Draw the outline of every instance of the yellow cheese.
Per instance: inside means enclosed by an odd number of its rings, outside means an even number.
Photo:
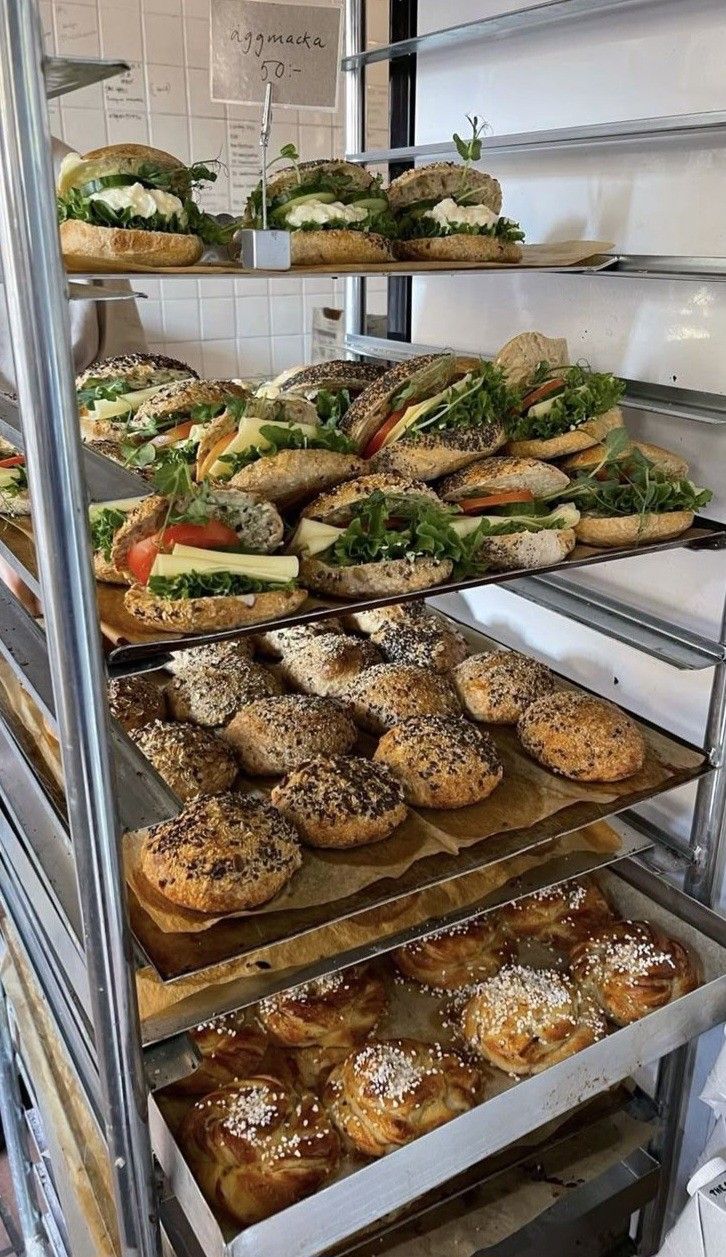
[[[223,570],[276,581],[286,581],[297,577],[300,563],[296,557],[289,555],[260,555],[208,550],[176,543],[173,548],[172,557],[182,560],[197,569],[203,567]]]
[[[168,387],[168,383],[124,393],[116,400],[99,399],[89,405],[87,409],[90,416],[94,419],[109,419],[126,415],[131,411],[135,411],[145,402],[152,398],[163,389]]]
[[[92,518],[104,510],[116,510],[127,513],[134,509],[143,499],[144,495],[123,499],[104,501],[90,504],[89,509],[89,514]]]
[[[304,518],[299,524],[290,544],[290,550],[294,553],[312,557],[330,548],[345,530],[319,521]]]
[[[240,422],[238,430],[224,450],[224,457],[245,452],[250,449],[266,450],[272,445],[261,432],[262,427],[269,426],[273,421],[245,415]],[[212,478],[227,478],[233,473],[230,464],[218,459],[205,474]],[[318,426],[302,423],[274,422],[274,426],[288,430],[294,428],[299,429],[309,438],[314,437],[318,430]]]
[[[550,514],[540,517],[525,516],[483,515],[462,516],[451,521],[451,527],[459,536],[464,537],[473,532],[484,519],[494,526],[503,522],[516,523],[518,518],[537,523],[543,528],[556,519],[562,528],[572,528],[579,522],[580,513],[573,503],[562,503],[560,506],[553,508]]]
[[[420,403],[408,408],[400,420],[386,437],[383,443],[384,448],[398,440],[417,420],[435,409],[445,398],[451,386],[447,386],[444,390]],[[468,383],[471,377],[468,373],[461,380],[456,382],[452,387],[457,391],[461,391]]]
[[[0,468],[0,492],[8,486],[17,483],[24,468],[19,467],[13,468]]]

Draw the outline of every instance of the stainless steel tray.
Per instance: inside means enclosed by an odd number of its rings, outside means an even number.
[[[696,990],[539,1075],[515,1082],[471,1111],[412,1144],[337,1181],[319,1193],[233,1236],[226,1236],[198,1188],[152,1096],[150,1106],[152,1143],[165,1175],[207,1257],[277,1257],[290,1251],[290,1237],[295,1236],[295,1257],[315,1257],[393,1211],[400,1208],[484,1158],[496,1152],[720,1022],[726,1018],[726,921],[631,861],[624,861],[602,876],[603,883],[625,916],[649,919],[691,948],[701,959],[704,983]]]

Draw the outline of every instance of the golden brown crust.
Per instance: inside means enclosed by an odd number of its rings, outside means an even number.
[[[300,566],[300,578],[310,590],[333,597],[351,598],[382,597],[426,589],[437,585],[449,579],[453,569],[452,561],[423,557],[411,559],[400,559],[341,567],[328,564],[316,558],[302,558]]]
[[[142,144],[125,142],[100,147],[86,152],[83,156],[86,161],[98,158],[108,158],[115,171],[121,170],[124,159],[128,161],[130,169],[133,163],[140,162],[152,164],[162,169],[173,170],[184,169],[184,165],[181,160],[164,150]]]
[[[354,507],[364,501],[374,492],[408,498],[420,498],[437,503],[439,499],[435,491],[420,481],[397,473],[381,473],[361,475],[319,495],[302,510],[302,518],[310,518],[337,527],[346,527],[352,520]],[[369,465],[362,463],[364,470]]]
[[[337,1170],[340,1154],[340,1141],[323,1109],[312,1093],[291,1091],[279,1078],[257,1075],[216,1091],[194,1104],[184,1121],[179,1136],[184,1155],[209,1204],[245,1226],[259,1221],[320,1189]]]
[[[573,430],[551,438],[545,439],[513,440],[508,443],[506,452],[517,457],[529,457],[545,460],[556,459],[588,448],[601,442],[609,431],[623,426],[624,421],[621,408],[616,406],[603,413],[585,421]]]
[[[685,459],[679,454],[654,444],[638,441],[630,441],[628,445],[615,459],[620,462],[627,462],[633,451],[637,451],[653,463],[668,477],[681,478],[688,476],[689,466]],[[604,444],[596,444],[563,460],[562,467],[565,472],[587,470],[593,467],[608,454]]]
[[[356,722],[367,731],[379,734],[411,717],[431,714],[461,715],[461,707],[452,682],[445,676],[427,668],[401,663],[383,663],[368,668],[351,682],[340,696]]]
[[[75,219],[69,219],[59,225],[60,238],[63,257],[70,270],[83,269],[95,261],[121,264],[128,269],[138,266],[159,268],[192,266],[198,262],[204,251],[203,241],[196,235],[121,228],[100,227]]]
[[[229,481],[230,485],[255,493],[285,509],[298,504],[330,489],[334,486],[363,474],[366,466],[362,459],[355,455],[329,450],[308,449],[304,450],[283,450],[276,454],[262,457],[236,473]]]
[[[323,620],[304,623],[278,629],[271,629],[254,636],[256,647],[261,655],[279,660],[316,637],[331,634],[339,634],[343,632],[342,621],[336,617],[329,617]]]
[[[94,572],[97,579],[106,583],[123,586],[131,585],[132,580],[128,572],[118,569],[111,560],[106,560],[103,554],[99,551],[95,551],[92,556]]]
[[[595,546],[615,548],[666,540],[680,535],[693,525],[695,514],[687,509],[656,514],[605,517],[583,514],[574,529],[579,543]]]
[[[495,570],[512,571],[522,569],[533,570],[558,564],[572,552],[576,543],[576,534],[573,528],[554,529],[550,528],[534,532],[526,531],[500,536],[484,536],[477,554]]]
[[[438,1043],[428,1044],[412,1039],[398,1039],[369,1044],[348,1056],[330,1075],[324,1093],[326,1104],[335,1124],[348,1143],[356,1150],[370,1156],[382,1156],[437,1128],[454,1117],[471,1109],[477,1101],[481,1086],[481,1072],[464,1062],[458,1054],[444,1050]]]
[[[346,634],[324,634],[313,636],[294,647],[284,655],[279,670],[285,681],[306,693],[322,696],[338,695],[344,690],[353,678],[366,669],[381,661],[380,653],[372,643]]]
[[[524,749],[551,771],[574,780],[600,782],[618,781],[631,776],[643,766],[646,748],[642,734],[632,719],[617,707],[589,695],[567,691],[560,691],[537,700],[528,706],[518,722],[517,731]]]
[[[256,1013],[272,1043],[295,1049],[310,1047],[343,1048],[349,1051],[365,1040],[378,1023],[388,1004],[384,982],[369,968],[362,967],[343,970],[265,998],[257,1005]]]
[[[460,193],[466,188],[466,203],[484,205],[498,215],[502,206],[502,196],[501,187],[497,179],[478,169],[451,162],[434,162],[406,171],[391,182],[387,191],[392,210],[396,212],[418,201],[438,201]]]
[[[409,719],[383,734],[374,755],[374,761],[387,765],[403,784],[407,802],[415,806],[439,808],[458,808],[479,802],[490,795],[502,779],[504,770],[495,744],[489,736],[462,718],[442,716],[426,716]]]
[[[568,950],[589,937],[601,927],[614,920],[615,914],[608,900],[594,879],[586,877],[544,889],[509,903],[499,910],[502,921],[507,929],[518,938],[534,938],[545,944]]]
[[[251,1024],[248,1009],[226,1014],[198,1025],[187,1032],[202,1058],[194,1072],[176,1082],[173,1087],[174,1094],[191,1095],[203,1095],[241,1079],[257,1073],[268,1047],[267,1037],[259,1027]]]
[[[389,263],[395,259],[390,242],[382,235],[364,231],[340,229],[294,230],[290,232],[292,266],[305,266],[347,264],[372,264]]]
[[[187,801],[200,796],[220,794],[230,790],[237,776],[237,765],[233,754],[216,735],[198,725],[187,722],[157,720],[139,730],[133,731],[131,735],[133,741],[167,784],[182,800]]]
[[[530,703],[554,690],[554,678],[550,669],[543,664],[516,651],[496,651],[490,653],[471,656],[454,668],[453,679],[460,699],[468,715],[475,720],[496,724],[515,724]]]
[[[405,663],[442,673],[448,673],[468,655],[469,648],[466,638],[447,620],[433,611],[429,611],[423,604],[409,603],[396,607],[379,609],[383,613],[392,611],[400,613],[394,617],[383,616],[378,627],[372,619],[371,639],[379,648],[387,661],[395,663]],[[411,615],[400,615],[407,608],[413,609]],[[359,615],[374,617],[378,614],[374,611]]]
[[[473,920],[438,931],[392,952],[392,959],[397,969],[406,977],[435,990],[460,991],[467,989],[492,976],[506,963],[513,959],[515,952],[514,943],[504,927],[501,915],[497,912],[491,912]]]
[[[569,477],[555,465],[531,458],[520,458],[504,455],[480,460],[447,478],[437,489],[440,497],[446,502],[464,502],[469,497],[476,497],[508,490],[527,489],[537,498],[563,491],[569,483]]]
[[[489,1062],[505,1072],[515,1076],[536,1074],[605,1037],[606,1031],[605,1020],[594,1001],[577,987],[567,975],[544,969],[537,970],[518,965],[505,966],[498,974],[482,983],[464,1009],[462,1020],[463,1035],[469,1045]]]
[[[167,713],[167,702],[165,692],[148,677],[141,673],[139,674],[110,679],[108,685],[109,707],[111,713],[127,732],[138,729],[156,720],[163,720]]]
[[[171,373],[169,383],[175,378],[181,379],[198,378],[198,373],[186,362],[160,354],[132,353],[112,356],[97,360],[83,372],[76,376],[75,385],[77,390],[82,389],[89,380],[109,378],[114,379],[122,378],[128,380],[130,390],[147,388],[152,377],[161,371]]]
[[[269,803],[257,798],[235,794],[223,794],[189,802],[179,815],[146,832],[140,854],[140,873],[167,900],[192,910],[220,915],[249,910],[269,901],[284,887],[301,864],[302,859],[296,831]]]
[[[372,634],[395,627],[414,629],[429,619],[444,623],[443,619],[435,612],[429,609],[422,598],[401,603],[359,611],[353,611],[340,615],[340,621],[344,627],[366,634]],[[407,662],[407,657],[396,661]]]
[[[244,771],[256,776],[280,775],[298,767],[317,754],[343,755],[350,751],[357,737],[356,729],[345,713],[334,703],[326,698],[301,694],[288,694],[262,699],[248,704],[232,718],[224,732],[224,739],[234,750]]]
[[[174,600],[157,598],[144,586],[134,585],[125,593],[124,602],[126,610],[142,624],[162,630],[184,633],[205,632],[242,627],[280,618],[292,614],[302,606],[307,596],[306,590],[299,588],[236,596],[217,596]]]
[[[370,466],[380,472],[387,472],[416,478],[422,481],[428,481],[451,475],[503,447],[507,440],[504,427],[500,424],[493,422],[468,428],[459,428],[434,434],[426,433],[412,437],[404,436],[379,450],[370,460]]]
[[[552,366],[566,366],[569,362],[568,344],[564,338],[552,338],[535,331],[531,331],[518,334],[505,343],[494,359],[494,364],[503,370],[506,378],[511,387],[520,388],[528,383],[539,362],[546,361]]]
[[[381,765],[375,766],[365,759],[353,756],[326,757],[319,755],[290,772],[272,791],[271,801],[295,827],[307,846],[328,849],[350,849],[379,842],[389,837],[406,818],[407,810],[401,785],[394,775]]]
[[[282,693],[283,686],[274,673],[258,663],[237,659],[232,662],[210,663],[179,674],[167,690],[167,701],[172,714],[178,721],[189,721],[207,727],[222,727],[247,704]]]
[[[572,975],[586,993],[592,997],[610,1020],[621,1026],[627,1025],[695,989],[699,984],[700,976],[697,961],[682,944],[663,933],[657,926],[647,922],[619,921],[604,926],[574,948],[571,957]]]
[[[234,669],[238,665],[247,665],[252,662],[254,653],[254,638],[248,637],[227,639],[181,650],[171,656],[170,662],[166,664],[166,670],[176,677],[187,676],[206,668],[214,668],[227,670]]]
[[[521,244],[485,235],[475,235],[464,233],[453,233],[442,237],[427,237],[396,242],[395,251],[398,257],[408,260],[418,261],[491,262],[509,264],[521,263],[523,253]]]

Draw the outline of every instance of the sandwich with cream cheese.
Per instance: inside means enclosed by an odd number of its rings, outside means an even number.
[[[455,261],[517,263],[521,261],[524,234],[518,223],[501,215],[502,201],[501,185],[495,178],[470,166],[440,162],[408,170],[392,182],[388,189],[389,200],[398,225],[397,254],[402,258],[420,261]]]
[[[503,370],[478,358],[442,353],[417,357],[399,363],[362,392],[341,420],[341,429],[354,440],[363,458],[370,459],[373,471],[390,471],[428,481],[455,471],[498,450],[507,440],[506,423],[519,398],[509,389]]]
[[[94,442],[112,440],[125,430],[126,421],[146,402],[171,383],[197,378],[197,373],[186,363],[165,356],[139,353],[108,358],[95,363],[76,378],[76,390],[83,440]]]

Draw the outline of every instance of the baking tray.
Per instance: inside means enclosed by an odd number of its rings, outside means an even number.
[[[696,990],[536,1076],[505,1084],[504,1089],[469,1112],[411,1144],[336,1181],[315,1195],[227,1239],[196,1184],[152,1095],[150,1103],[151,1135],[155,1153],[206,1257],[276,1257],[290,1250],[290,1236],[295,1235],[295,1257],[315,1257],[496,1152],[726,1019],[726,921],[631,861],[624,861],[602,876],[602,884],[624,916],[648,919],[697,953],[703,968],[703,984]]]

